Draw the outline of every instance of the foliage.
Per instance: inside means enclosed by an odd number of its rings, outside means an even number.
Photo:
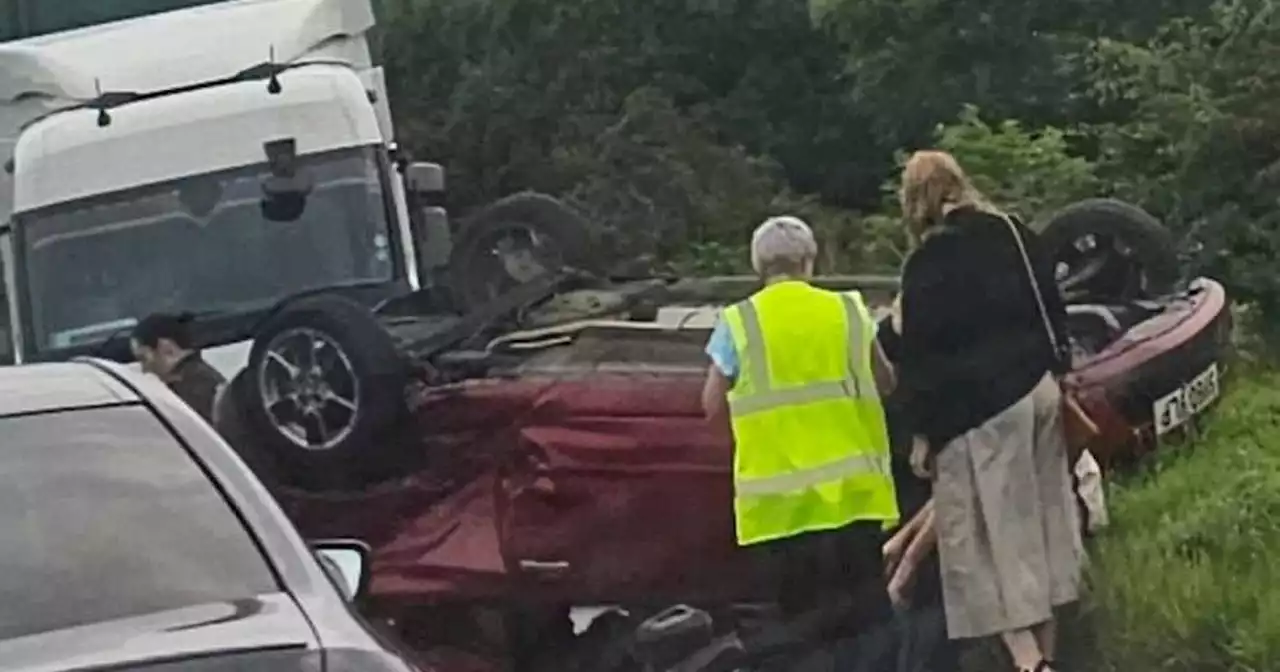
[[[1248,341],[1257,353],[1273,352],[1280,341],[1280,275],[1271,270],[1280,250],[1280,120],[1280,0],[1150,0],[1136,4],[1082,0],[701,0],[383,0],[384,56],[401,141],[416,154],[442,162],[450,169],[450,207],[458,214],[516,190],[536,189],[565,197],[610,231],[614,255],[651,258],[657,267],[687,273],[746,272],[748,232],[762,217],[787,211],[813,222],[822,242],[822,271],[838,272],[894,271],[907,252],[896,210],[896,172],[907,151],[930,145],[953,151],[992,199],[1031,220],[1083,196],[1112,195],[1138,203],[1160,217],[1180,236],[1191,271],[1222,278],[1255,333],[1271,346]],[[1227,396],[1204,437],[1113,492],[1115,527],[1098,546],[1089,615],[1097,622],[1097,670],[1274,669],[1280,638],[1280,602],[1264,589],[1273,579],[1267,558],[1280,549],[1280,448],[1274,441],[1280,416],[1279,374],[1264,374]]]
[[[1093,161],[1071,154],[1067,132],[1051,127],[1028,129],[1015,120],[1006,120],[994,125],[986,123],[975,106],[965,105],[956,121],[936,126],[933,145],[956,156],[970,174],[975,183],[988,197],[1029,221],[1040,220],[1066,204],[1096,194],[1100,188]],[[896,196],[898,185],[896,175],[883,184],[881,212],[864,218],[864,225],[869,234],[880,241],[875,249],[882,257],[891,254],[900,260],[906,253],[905,239],[894,230],[900,213]],[[907,157],[906,152],[897,152],[896,161],[899,170]]]
[[[1058,63],[1059,35],[1044,29],[1060,22],[1054,1],[980,3],[962,0],[814,0],[812,9],[819,24],[839,36],[846,49],[845,55],[853,96],[878,110],[872,118],[877,135],[889,141],[888,150],[927,142],[936,123],[954,117],[965,103],[978,104],[996,117],[1027,118],[1051,122],[1059,120],[1072,98],[1071,74]]]
[[[386,61],[393,100],[408,146],[446,162],[455,178],[457,204],[468,208],[521,187],[558,192],[567,187],[566,178],[547,168],[547,155],[562,147],[588,143],[620,119],[628,97],[643,87],[665,96],[680,114],[687,114],[715,128],[716,140],[752,156],[767,155],[786,168],[788,178],[799,191],[818,192],[835,201],[856,199],[860,171],[877,169],[855,160],[870,134],[844,90],[838,44],[812,29],[805,5],[787,0],[653,0],[642,4],[620,0],[386,0]]]
[[[384,55],[401,142],[415,153],[445,163],[451,174],[450,206],[458,215],[507,193],[530,188],[566,197],[613,231],[617,255],[654,257],[659,266],[697,272],[743,271],[742,248],[751,226],[768,212],[803,212],[823,232],[824,268],[830,271],[894,269],[905,251],[891,193],[883,189],[903,151],[932,144],[952,149],[998,201],[1031,218],[1080,196],[1111,194],[1139,203],[1163,219],[1180,235],[1192,271],[1223,278],[1234,297],[1259,307],[1260,323],[1280,324],[1280,279],[1268,263],[1280,252],[1280,122],[1270,108],[1280,96],[1280,0],[1153,0],[1142,3],[1099,3],[1086,0],[810,0],[650,0],[381,0]]]
[[[1276,669],[1280,662],[1280,596],[1267,588],[1279,577],[1269,560],[1280,550],[1280,439],[1280,374],[1253,373],[1225,396],[1202,435],[1180,446],[1169,447],[1147,471],[1113,485],[1110,495],[1114,523],[1092,553],[1090,599],[1086,606],[1092,641],[1083,653],[1092,655],[1085,668],[1102,671],[1155,670],[1179,671]]]
[[[702,121],[680,113],[663,93],[650,87],[636,90],[623,103],[620,116],[589,140],[552,149],[547,168],[573,184],[563,195],[591,219],[616,233],[620,243],[630,250],[653,251],[668,259],[682,251],[672,246],[744,240],[752,223],[761,219],[783,188],[771,165],[737,148],[717,144],[711,131]]]
[[[1029,219],[1040,218],[1072,202],[1096,195],[1101,187],[1094,164],[1086,158],[1072,155],[1068,141],[1068,133],[1051,126],[1028,131],[1019,121],[1008,119],[992,126],[980,119],[976,106],[966,105],[956,123],[938,127],[936,145],[954,154],[972,175],[977,186],[997,202],[1007,204]]]
[[[1172,20],[1153,40],[1140,44],[1098,41],[1091,56],[1092,94],[1099,103],[1117,110],[1117,119],[1090,129],[1097,139],[1104,177],[1122,196],[1146,205],[1186,238],[1185,248],[1195,252],[1195,269],[1224,278],[1236,298],[1258,304],[1270,317],[1280,316],[1280,279],[1267,270],[1280,248],[1280,221],[1275,214],[1280,198],[1280,124],[1272,110],[1280,89],[1275,57],[1280,51],[1280,4],[1272,0],[1218,0],[1203,21]]]

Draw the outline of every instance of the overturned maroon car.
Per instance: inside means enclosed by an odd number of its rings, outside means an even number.
[[[756,288],[752,278],[609,278],[575,251],[590,245],[555,245],[556,236],[511,225],[489,239],[500,281],[470,287],[467,311],[428,310],[418,296],[387,302],[372,311],[338,296],[313,295],[285,304],[257,330],[250,364],[219,402],[218,427],[277,494],[307,536],[360,538],[375,550],[369,608],[448,672],[471,669],[459,651],[486,652],[491,662],[534,664],[526,643],[536,638],[541,653],[556,651],[547,669],[643,669],[633,640],[642,620],[672,605],[694,605],[715,616],[705,641],[686,654],[720,650],[744,617],[738,605],[760,603],[768,580],[733,543],[730,430],[704,420],[699,397],[707,362],[702,349],[719,307],[746,297]],[[1158,222],[1134,206],[1101,198],[1069,206],[1041,230],[1054,250],[1076,356],[1070,381],[1104,432],[1092,451],[1105,466],[1133,458],[1191,422],[1217,399],[1231,322],[1224,288],[1209,278],[1180,279],[1171,237]],[[569,617],[599,606],[617,607],[609,622],[632,637],[627,654],[606,665],[597,650],[578,668],[568,662],[588,655]],[[830,276],[815,282],[830,289],[862,291],[872,305],[887,306],[897,287],[893,276]],[[586,223],[562,224],[552,234],[592,237]],[[461,656],[441,663],[442,651]]]

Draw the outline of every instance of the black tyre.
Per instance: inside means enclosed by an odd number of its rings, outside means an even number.
[[[1120,302],[1166,294],[1175,290],[1181,274],[1175,240],[1170,232],[1156,218],[1135,205],[1115,199],[1089,199],[1069,205],[1053,215],[1040,229],[1041,237],[1057,265],[1058,280],[1065,297],[1073,301]]]
[[[312,490],[335,490],[357,488],[387,477],[397,468],[400,442],[385,440],[403,415],[408,368],[393,339],[373,314],[356,302],[336,295],[313,296],[288,304],[266,321],[256,336],[243,382],[241,403],[247,422],[272,456],[277,477],[285,484]]]
[[[451,283],[459,305],[463,310],[483,304],[513,287],[530,281],[544,274],[569,267],[589,272],[600,272],[605,266],[599,245],[599,232],[578,212],[558,199],[539,193],[526,192],[512,195],[492,203],[464,221],[461,226],[450,263]]]
[[[245,401],[252,398],[248,390],[248,370],[243,370],[228,383],[224,391],[216,397],[212,418],[214,427],[266,487],[274,494],[279,486],[278,470],[272,446],[257,439],[258,433],[249,424]]]

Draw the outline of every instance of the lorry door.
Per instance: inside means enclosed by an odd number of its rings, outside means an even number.
[[[0,236],[0,365],[10,365],[15,363],[15,335],[12,329],[12,313],[9,302],[9,288],[13,279],[9,273],[12,257],[11,234],[6,230]]]

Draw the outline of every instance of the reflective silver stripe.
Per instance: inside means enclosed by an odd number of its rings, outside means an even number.
[[[768,372],[763,333],[758,314],[752,302],[748,299],[738,304],[744,331],[745,345],[745,359],[748,369],[748,375],[755,389],[761,392],[768,392],[772,387]]]
[[[888,455],[857,455],[814,467],[797,470],[773,476],[749,479],[735,478],[735,491],[738,496],[751,497],[782,494],[805,490],[822,484],[862,475],[886,475],[890,468]]]
[[[847,378],[839,381],[825,381],[785,388],[777,388],[769,375],[764,337],[757,310],[750,299],[737,304],[742,322],[745,344],[743,357],[753,392],[743,395],[735,395],[729,402],[731,413],[738,417],[786,406],[804,404],[843,398],[854,399],[878,399],[878,394],[874,384],[869,384],[860,373],[860,359],[867,350],[864,340],[864,318],[852,295],[840,294],[845,309],[849,355]]]
[[[847,380],[822,382],[787,388],[776,389],[730,400],[729,404],[732,414],[738,417],[774,409],[781,406],[805,404],[838,399],[858,398],[854,383]]]
[[[847,342],[849,350],[848,362],[849,368],[849,375],[854,391],[853,398],[861,398],[862,394],[859,370],[859,358],[866,348],[862,341],[863,332],[862,325],[862,316],[852,296],[843,292],[840,296],[845,309],[847,329]],[[874,391],[875,385],[869,387]]]

